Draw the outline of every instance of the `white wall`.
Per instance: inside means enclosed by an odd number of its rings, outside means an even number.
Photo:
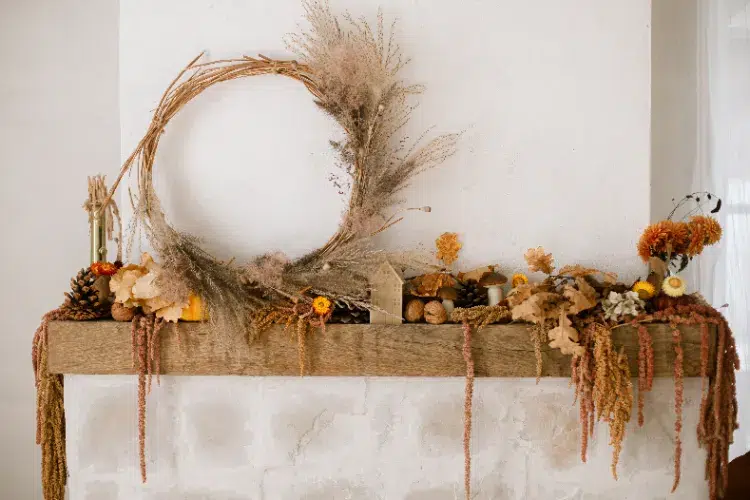
[[[678,200],[690,192],[693,185],[693,174],[698,158],[699,124],[698,63],[698,0],[654,0],[652,4],[652,70],[651,93],[652,102],[651,115],[651,220],[663,220],[674,207],[673,200]]]
[[[407,194],[410,206],[432,205],[432,214],[417,213],[383,236],[389,244],[410,248],[422,243],[431,251],[434,239],[443,231],[460,231],[466,247],[460,265],[471,266],[496,261],[510,269],[520,267],[524,250],[542,244],[562,262],[582,261],[628,273],[641,272],[634,245],[649,216],[650,3],[646,1],[547,0],[450,2],[337,1],[332,6],[372,20],[381,4],[388,19],[399,18],[399,43],[412,61],[404,73],[410,81],[428,85],[408,133],[413,137],[434,124],[437,132],[466,131],[458,155],[416,181]],[[193,102],[167,129],[156,169],[163,182],[168,212],[179,227],[207,236],[219,254],[241,258],[274,247],[298,254],[324,242],[335,229],[342,204],[325,177],[331,162],[327,141],[339,131],[317,110],[301,85],[270,76],[226,84]],[[124,158],[144,133],[154,105],[177,71],[202,50],[213,59],[248,53],[285,57],[281,36],[297,29],[303,14],[299,0],[268,2],[130,0],[122,3],[120,43],[122,142]]]
[[[115,173],[119,161],[117,53],[118,14],[114,0],[36,1],[4,0],[0,4],[0,181],[0,271],[4,284],[0,289],[0,310],[3,318],[2,345],[0,361],[0,498],[20,500],[42,498],[39,478],[39,454],[34,443],[35,421],[35,398],[30,358],[31,338],[42,314],[61,303],[71,275],[88,263],[87,217],[81,206],[87,195],[86,176],[97,173]]]

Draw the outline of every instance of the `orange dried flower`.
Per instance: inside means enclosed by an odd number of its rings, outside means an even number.
[[[448,266],[457,260],[459,252],[463,245],[458,240],[458,233],[450,233],[446,232],[441,235],[435,241],[437,252],[437,259],[443,261]]]
[[[700,231],[703,233],[705,245],[712,245],[716,243],[721,239],[722,233],[722,229],[718,221],[712,217],[701,215],[692,216],[689,225],[691,229],[696,228],[700,228]]]
[[[313,301],[312,306],[316,314],[323,316],[327,315],[331,310],[332,305],[330,300],[322,296],[317,296]]]
[[[673,221],[669,220],[663,220],[648,226],[644,231],[638,243],[638,255],[646,262],[653,256],[664,253],[670,253],[675,252],[675,243],[683,244],[682,238],[686,237],[682,232],[683,228]],[[680,240],[675,240],[676,232]]]
[[[689,224],[685,222],[679,221],[680,222],[673,222],[671,242],[671,248],[673,253],[680,254],[685,253],[691,240]]]
[[[115,264],[108,262],[96,262],[91,265],[91,271],[97,276],[111,276],[117,273],[118,268]]]

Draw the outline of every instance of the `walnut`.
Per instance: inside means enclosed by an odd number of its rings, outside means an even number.
[[[135,314],[135,308],[127,307],[120,303],[116,302],[111,305],[111,314],[113,319],[117,321],[122,321],[124,322],[132,320]]]
[[[415,323],[421,321],[423,317],[425,307],[423,302],[419,299],[413,299],[408,302],[406,306],[404,315],[407,322]]]
[[[440,301],[435,300],[427,303],[424,307],[424,311],[425,321],[431,324],[441,324],[447,322],[447,313],[444,307]]]

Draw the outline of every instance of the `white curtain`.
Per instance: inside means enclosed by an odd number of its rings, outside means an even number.
[[[722,198],[723,207],[719,214],[724,231],[723,241],[715,248],[710,248],[693,263],[692,277],[695,285],[714,306],[728,305],[723,311],[727,317],[735,335],[742,368],[737,376],[740,428],[735,434],[735,441],[730,451],[732,458],[750,451],[750,180],[750,0],[701,0],[699,23],[699,121],[700,125],[698,157],[694,182],[695,191],[709,190]]]

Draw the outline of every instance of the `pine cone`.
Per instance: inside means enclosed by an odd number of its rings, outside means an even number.
[[[458,297],[455,303],[455,307],[468,308],[479,306],[483,306],[488,304],[488,297],[487,288],[480,286],[476,280],[467,280],[463,285],[463,287],[458,289]]]
[[[329,321],[330,324],[365,324],[370,322],[370,311],[365,308],[362,308],[354,305],[350,306],[343,304],[336,303],[331,317]]]
[[[97,311],[103,308],[103,305],[99,295],[99,290],[94,286],[98,277],[91,271],[91,267],[80,270],[75,277],[71,279],[71,292],[65,293],[65,299],[64,306],[72,311]]]

